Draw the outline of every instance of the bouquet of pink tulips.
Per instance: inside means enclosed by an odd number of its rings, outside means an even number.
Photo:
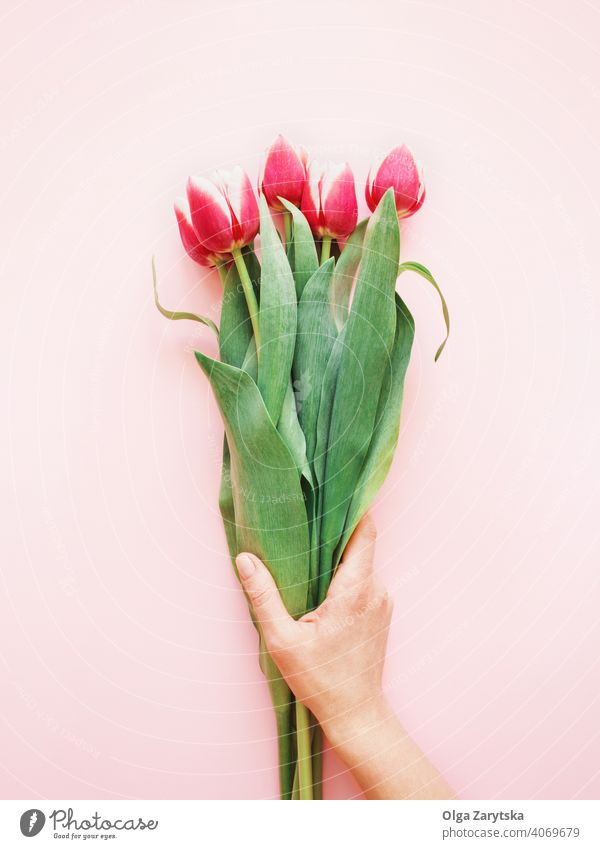
[[[187,186],[187,199],[176,203],[175,211],[184,248],[195,262],[218,269],[224,290],[219,328],[208,317],[165,310],[156,298],[157,307],[170,319],[197,319],[218,336],[220,360],[196,351],[196,357],[215,394],[225,427],[222,475],[219,502],[232,562],[240,551],[252,551],[268,565],[291,614],[298,618],[323,602],[348,539],[386,477],[397,445],[404,382],[414,334],[414,320],[396,290],[397,276],[410,269],[428,280],[440,294],[448,334],[449,312],[433,277],[422,264],[400,261],[400,219],[416,212],[426,198],[420,168],[405,145],[394,149],[369,173],[365,195],[372,216],[358,224],[354,176],[348,164],[320,166],[279,136],[268,152],[256,196],[249,177],[239,167],[207,178],[191,177]],[[261,666],[270,687],[276,717],[279,746],[281,798],[321,799],[322,731],[279,674],[259,633]],[[258,256],[253,240],[260,235]]]

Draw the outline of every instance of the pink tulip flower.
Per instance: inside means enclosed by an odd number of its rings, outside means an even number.
[[[329,164],[324,167],[313,161],[309,166],[306,185],[303,192],[301,208],[314,234],[319,237],[332,238],[342,238],[348,236],[355,228],[357,221],[357,201],[353,174],[348,164]]]
[[[174,209],[178,224],[181,240],[186,251],[191,258],[200,265],[207,267],[211,267],[216,266],[232,258],[228,254],[224,255],[215,254],[210,252],[201,244],[192,224],[188,204],[186,198],[177,198],[174,204]]]
[[[188,181],[187,192],[193,229],[203,248],[208,252],[214,254],[230,253],[250,243],[256,235],[259,227],[259,214],[257,201],[248,175],[237,165],[232,171],[217,171],[211,179],[200,177],[190,177]]]
[[[425,199],[425,189],[420,168],[413,155],[406,145],[402,145],[393,149],[379,162],[371,168],[367,180],[365,194],[367,203],[370,209],[374,211],[387,189],[391,187],[394,189],[396,208],[400,218],[410,217],[421,207]]]
[[[284,211],[285,208],[277,198],[281,197],[300,208],[306,180],[307,164],[307,154],[303,149],[294,147],[280,134],[268,150],[259,185],[260,190],[265,197],[269,206],[276,211]]]

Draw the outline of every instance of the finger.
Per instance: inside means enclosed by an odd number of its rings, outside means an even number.
[[[346,548],[339,567],[335,574],[329,591],[335,593],[341,590],[346,591],[349,587],[367,579],[372,575],[376,540],[377,535],[375,523],[368,513],[360,521],[352,535]]]
[[[253,610],[268,646],[279,645],[287,643],[296,623],[286,609],[278,589],[269,571],[262,561],[254,555],[244,552],[237,556],[236,563],[240,580],[252,605]]]
[[[351,561],[355,562],[360,561],[362,566],[370,567],[373,564],[375,545],[377,537],[377,530],[371,515],[367,513],[360,521],[354,531],[347,545],[342,558],[342,564]]]

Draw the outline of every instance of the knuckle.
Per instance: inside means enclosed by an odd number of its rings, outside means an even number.
[[[256,584],[248,589],[249,594],[253,605],[256,608],[262,608],[268,603],[271,593],[271,589],[268,585],[262,584]]]

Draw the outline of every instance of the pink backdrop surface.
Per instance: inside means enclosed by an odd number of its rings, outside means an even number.
[[[405,725],[464,798],[591,798],[600,793],[598,532],[599,433],[597,311],[600,76],[598,3],[524,2],[258,2],[3,2],[0,11],[1,132],[0,137],[2,360],[2,536],[0,638],[0,797],[270,798],[276,795],[276,756],[268,694],[257,665],[255,633],[230,568],[216,504],[222,427],[192,350],[216,351],[208,330],[167,322],[154,310],[149,259],[156,254],[164,303],[218,316],[220,284],[188,260],[180,246],[171,205],[189,175],[241,163],[255,176],[264,150],[280,130],[319,157],[350,160],[362,185],[371,158],[404,140],[425,165],[428,194],[424,209],[402,225],[402,258],[424,261],[443,284],[453,317],[453,336],[439,364],[432,359],[444,331],[435,295],[420,280],[404,275],[398,287],[417,318],[416,343],[407,381],[400,448],[374,511],[379,530],[377,564],[396,601],[387,668],[386,689]],[[330,753],[326,794],[332,799],[358,794],[357,787]]]

